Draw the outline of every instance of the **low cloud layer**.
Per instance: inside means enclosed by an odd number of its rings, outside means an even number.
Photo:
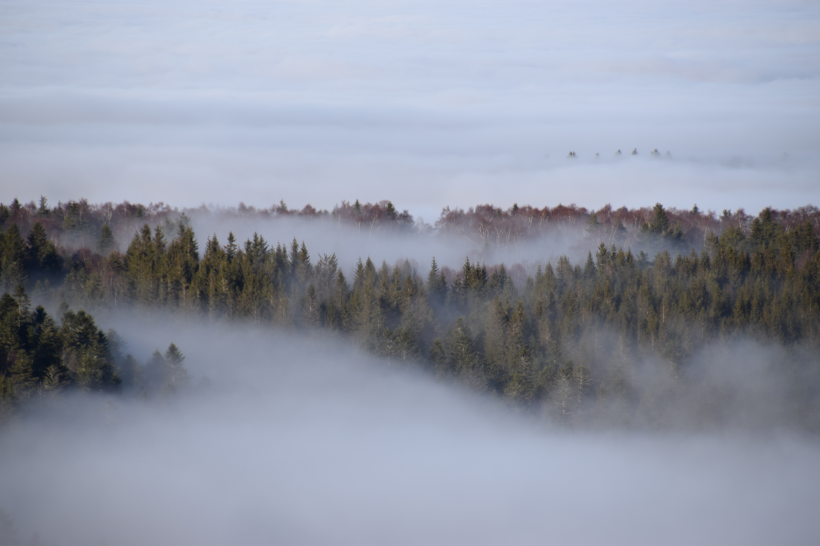
[[[774,432],[764,435],[668,435],[568,433],[531,422],[489,400],[475,397],[410,370],[390,368],[341,342],[310,340],[273,331],[200,324],[196,327],[156,316],[136,320],[133,315],[103,320],[132,333],[129,349],[142,358],[173,340],[182,347],[195,380],[207,375],[211,382],[169,399],[65,398],[49,411],[28,416],[1,433],[0,441],[0,507],[14,518],[23,538],[36,531],[47,544],[222,544],[309,543],[618,544],[782,544],[811,542],[820,530],[813,512],[820,499],[817,441]]]
[[[429,221],[443,205],[466,206],[488,201],[507,207],[518,201],[540,206],[574,202],[588,206],[638,206],[660,201],[668,206],[712,208],[791,208],[815,202],[820,143],[817,138],[820,47],[815,30],[820,14],[816,6],[800,2],[697,2],[675,9],[649,2],[525,3],[398,2],[375,5],[365,2],[144,2],[128,5],[94,2],[76,5],[41,0],[2,3],[0,60],[0,200],[50,198],[55,202],[85,196],[94,201],[167,201],[183,207],[205,203],[270,205],[280,200],[329,208],[343,199],[373,201],[389,198]],[[675,160],[660,164],[647,158],[655,147]],[[641,155],[612,163],[612,153],[635,149]]]

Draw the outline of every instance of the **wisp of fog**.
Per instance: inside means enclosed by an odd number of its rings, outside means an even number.
[[[820,504],[820,446],[815,439],[772,432],[763,435],[723,433],[697,434],[573,433],[530,422],[510,408],[410,370],[364,355],[342,340],[305,338],[287,332],[234,325],[183,322],[166,315],[142,315],[135,312],[108,317],[105,322],[131,332],[130,350],[141,357],[172,339],[185,351],[194,386],[173,396],[145,401],[137,397],[68,396],[22,418],[0,433],[0,507],[14,519],[21,538],[37,534],[44,544],[589,544],[807,544],[820,534],[815,508]]]

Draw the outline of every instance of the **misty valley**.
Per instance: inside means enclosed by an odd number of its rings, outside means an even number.
[[[39,203],[0,205],[0,461],[6,461],[1,486],[17,493],[1,496],[0,533],[8,544],[75,543],[92,536],[104,543],[203,543],[429,542],[498,543],[511,521],[536,518],[526,484],[540,484],[538,453],[564,463],[567,479],[591,473],[607,487],[622,490],[613,462],[581,463],[591,445],[610,456],[634,479],[658,465],[660,479],[700,484],[727,502],[737,502],[744,487],[791,488],[797,475],[761,485],[752,477],[776,455],[794,461],[793,473],[816,468],[820,409],[820,211],[816,209],[711,212],[655,207],[589,210],[580,206],[444,209],[434,226],[417,220],[391,203],[343,202],[332,210],[247,207],[179,210],[166,205],[60,203],[52,208],[44,197]],[[143,468],[169,481],[170,505],[187,502],[198,473],[211,473],[223,449],[225,461],[248,460],[248,469],[226,469],[227,499],[183,508],[179,521],[144,530],[125,520],[115,506],[76,490],[86,474],[92,491],[118,490],[149,502],[129,468]],[[503,522],[477,522],[451,506],[449,521],[424,500],[438,480],[452,480],[452,504],[464,501],[467,489],[493,506],[518,506]],[[92,533],[78,524],[64,532],[37,516],[36,503],[53,510],[75,494],[116,521]],[[288,515],[268,530],[255,515],[243,530],[203,527],[194,533],[196,514],[233,510],[231,501],[255,511],[275,492],[276,513]],[[436,523],[394,535],[404,509],[373,505],[385,482],[409,494],[405,507]],[[721,534],[727,525],[690,528],[671,543],[718,537],[735,543],[803,539],[801,527],[792,534]],[[559,543],[620,541],[629,535],[605,535],[590,529],[574,537],[567,523],[551,530]],[[511,542],[541,542],[550,524],[523,525]],[[326,529],[311,528],[312,502],[340,519]],[[55,486],[50,502],[26,486],[33,471]],[[740,447],[772,436],[785,455]],[[711,462],[702,470],[687,438],[700,437]],[[768,501],[745,507],[768,521],[782,516]],[[672,504],[676,510],[694,510],[700,492],[683,493]],[[668,542],[666,523],[639,540]],[[290,473],[268,467],[271,461],[305,477],[304,490]],[[245,496],[250,483],[259,478],[269,489]],[[381,514],[384,525],[363,521],[363,510]],[[818,473],[798,487],[811,498]],[[659,462],[669,455],[679,478]],[[740,438],[738,446],[714,440],[724,436]],[[323,241],[315,252],[302,235]],[[515,475],[487,471],[498,463]],[[362,474],[361,494],[349,479]],[[551,509],[557,518],[566,508],[559,501]],[[649,497],[632,499],[650,511]],[[749,463],[729,472],[738,457]],[[597,515],[619,513],[599,505]],[[441,452],[430,459],[423,445]],[[609,445],[601,434],[622,438]],[[87,475],[84,465],[103,465]],[[39,445],[31,462],[24,454]]]
[[[423,0],[0,0],[0,546],[215,546],[310,545],[801,546],[820,543],[820,9],[820,2],[803,0],[579,1]]]

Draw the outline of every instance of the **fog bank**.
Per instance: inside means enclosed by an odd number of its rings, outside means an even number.
[[[52,408],[26,416],[0,433],[0,507],[14,517],[24,538],[36,531],[47,544],[258,544],[276,543],[587,544],[792,544],[812,542],[820,530],[814,509],[820,502],[819,446],[816,440],[772,432],[762,436],[615,433],[570,433],[536,424],[492,401],[473,396],[408,369],[391,368],[342,342],[251,328],[204,325],[190,326],[156,314],[145,320],[122,316],[99,321],[131,332],[130,350],[140,358],[174,340],[183,350],[196,387],[173,398],[144,401],[113,397],[68,397]],[[197,382],[208,375],[210,387]]]
[[[271,205],[280,199],[329,209],[343,199],[373,201],[389,198],[430,221],[441,202],[460,207],[488,201],[506,207],[522,200],[538,206],[585,201],[586,206],[635,206],[657,201],[681,208],[790,208],[817,201],[819,71],[818,6],[804,2],[690,2],[678,8],[641,0],[613,4],[605,2],[419,2],[286,2],[147,1],[134,4],[32,0],[0,3],[0,201],[37,199],[43,193],[55,202],[83,195],[94,201],[165,201],[189,207],[205,203]],[[661,164],[648,160],[653,149],[671,151],[672,161]],[[612,156],[619,148],[627,158],[615,163]]]
[[[421,277],[426,277],[433,257],[441,265],[459,271],[467,258],[476,263],[498,264],[503,263],[510,265],[524,263],[529,274],[534,275],[536,263],[543,265],[563,255],[569,256],[578,261],[585,259],[588,251],[595,251],[600,241],[591,237],[585,240],[583,227],[569,228],[533,238],[508,242],[502,240],[496,244],[486,244],[470,232],[463,235],[439,235],[435,231],[409,230],[405,232],[391,232],[388,226],[362,224],[358,226],[336,222],[333,218],[310,219],[290,218],[248,219],[205,213],[201,214],[191,213],[191,224],[203,248],[208,237],[216,235],[221,245],[226,244],[228,234],[233,233],[239,243],[249,240],[257,233],[273,247],[281,243],[289,249],[294,238],[300,243],[305,242],[314,262],[322,255],[335,254],[345,275],[352,280],[355,267],[360,258],[363,262],[369,257],[379,266],[383,260],[390,267],[408,261]],[[119,248],[127,250],[134,233],[127,232],[120,235]]]

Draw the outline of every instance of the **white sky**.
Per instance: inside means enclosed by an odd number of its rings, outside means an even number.
[[[66,199],[163,201],[182,206],[206,203],[269,206],[283,198],[291,205],[330,208],[343,199],[372,201],[387,198],[431,222],[444,205],[465,206],[488,201],[504,207],[516,202],[540,206],[574,202],[588,207],[653,205],[758,210],[766,205],[788,208],[817,203],[820,184],[820,5],[809,2],[688,2],[676,8],[658,2],[270,1],[59,2],[28,0],[0,2],[0,200]],[[672,161],[650,161],[650,150],[672,151]],[[640,154],[614,163],[613,152],[635,148]],[[571,149],[579,159],[565,159]]]

